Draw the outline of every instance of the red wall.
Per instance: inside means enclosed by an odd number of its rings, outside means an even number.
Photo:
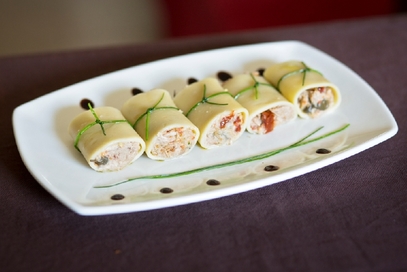
[[[163,0],[164,6],[169,20],[168,27],[171,36],[182,36],[242,30],[298,24],[340,19],[372,16],[392,13],[397,11],[398,5],[398,0],[296,0],[282,0],[278,1],[270,0]]]

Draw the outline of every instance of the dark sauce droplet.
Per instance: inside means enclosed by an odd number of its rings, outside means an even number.
[[[321,149],[317,149],[316,152],[318,154],[327,154],[331,153],[331,151],[327,149],[323,148],[319,148]]]
[[[172,193],[174,191],[170,188],[167,187],[163,188],[160,190],[161,193],[166,194]]]
[[[125,198],[124,195],[120,194],[116,194],[110,197],[112,198],[110,199],[115,200],[121,200]]]
[[[230,73],[223,71],[219,71],[217,74],[218,79],[224,82],[233,77],[232,76]]]
[[[88,104],[89,104],[93,107],[92,108],[94,107],[94,103],[90,100],[86,98],[85,98],[80,101],[80,105],[83,109],[88,110],[89,110],[89,108]]]
[[[187,82],[188,86],[190,84],[192,84],[198,81],[196,78],[188,78]]]
[[[264,170],[268,172],[276,171],[279,170],[279,167],[274,165],[269,165],[265,167]]]
[[[257,69],[257,71],[261,77],[262,76],[263,76],[265,69],[264,68],[261,68]]]
[[[219,181],[215,179],[209,179],[208,181],[207,179],[207,183],[206,181],[207,185],[213,186],[216,186],[221,184],[220,181]]]
[[[131,92],[134,96],[138,94],[143,93],[143,91],[141,89],[137,88],[132,88]]]

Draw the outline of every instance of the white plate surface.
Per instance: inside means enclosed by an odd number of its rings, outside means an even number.
[[[340,62],[317,49],[299,41],[283,41],[226,48],[196,53],[157,61],[125,69],[95,78],[58,90],[17,107],[13,114],[13,126],[18,149],[27,168],[40,184],[62,203],[80,215],[98,215],[131,212],[155,209],[197,202],[235,194],[262,187],[307,173],[346,158],[388,139],[397,133],[398,127],[390,111],[372,88],[354,72]],[[216,76],[219,71],[226,71],[233,75],[266,67],[270,64],[287,60],[301,60],[321,73],[340,88],[343,97],[341,105],[335,112],[314,120],[298,119],[291,123],[277,128],[270,134],[259,136],[246,133],[233,145],[211,150],[204,150],[197,146],[186,157],[164,162],[153,161],[144,156],[122,171],[111,173],[98,173],[92,170],[73,146],[73,141],[67,133],[67,128],[71,120],[83,110],[78,103],[85,98],[90,99],[97,106],[112,106],[120,109],[123,103],[132,96],[131,89],[135,87],[147,91],[157,87],[166,89],[172,92],[182,89],[189,78],[202,79],[209,76]],[[111,184],[134,177],[156,174],[164,174],[189,170],[201,167],[235,160],[278,149],[294,143],[319,127],[324,126],[315,137],[339,128],[346,124],[351,124],[347,129],[321,141],[286,151],[274,156],[254,162],[174,178],[153,180],[149,179],[132,181],[118,186],[101,189],[94,186]],[[316,148],[326,148],[331,150],[331,154],[321,155],[315,153]],[[280,167],[279,171],[267,172],[263,170],[266,165],[275,165]],[[221,185],[213,186],[207,184],[208,179],[217,179]],[[116,193],[124,196],[123,200],[111,200]],[[173,193],[160,193],[161,188],[171,188]]]

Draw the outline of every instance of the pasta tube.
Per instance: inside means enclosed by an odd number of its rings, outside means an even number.
[[[222,87],[217,79],[213,78],[207,78],[189,85],[179,92],[174,99],[175,103],[183,112],[199,129],[201,133],[200,137],[198,141],[202,148],[209,149],[226,145],[230,145],[238,139],[246,129],[248,117],[248,111],[241,105]]]
[[[187,118],[181,112],[174,103],[168,91],[161,89],[153,89],[151,91],[139,94],[126,101],[121,110],[126,119],[132,124],[134,128],[145,141],[146,145],[146,155],[153,160],[165,160],[177,158],[190,152],[197,142],[200,134],[199,129]]]
[[[80,114],[73,119],[68,128],[70,136],[74,139],[76,148],[80,151],[90,167],[99,172],[118,171],[130,164],[142,155],[145,149],[145,144],[142,138],[137,134],[118,109],[111,107],[98,107],[100,108],[91,109]]]
[[[249,119],[247,127],[247,132],[258,134],[265,134],[271,132],[276,126],[287,123],[290,121],[295,119],[297,115],[294,106],[261,76],[250,74],[240,74],[226,81],[222,86],[229,91],[238,102],[248,110],[249,114]]]
[[[264,77],[273,85],[296,107],[298,115],[303,118],[314,118],[326,113],[332,111],[338,107],[341,101],[341,96],[338,87],[330,82],[319,72],[310,68],[300,61],[288,61],[269,66],[264,72]]]

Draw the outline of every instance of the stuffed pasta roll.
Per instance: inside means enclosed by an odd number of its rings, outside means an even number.
[[[261,76],[250,74],[241,74],[231,78],[224,83],[223,87],[229,91],[238,102],[248,110],[249,114],[249,119],[247,127],[248,132],[256,134],[265,134],[271,132],[276,126],[287,123],[296,118],[297,114],[294,106]]]
[[[144,140],[146,144],[146,155],[153,160],[163,160],[174,159],[189,153],[196,144],[200,134],[199,129],[187,118],[181,112],[174,103],[168,91],[161,89],[154,89],[134,96],[125,102],[121,110],[126,119],[132,124],[134,128]]]
[[[75,117],[71,122],[68,129],[70,135],[74,140],[74,145],[82,154],[91,168],[99,172],[118,171],[130,164],[142,155],[145,149],[145,144],[143,140],[131,126],[118,109],[111,107],[98,107],[84,112]]]
[[[233,144],[242,134],[246,128],[248,117],[248,111],[241,105],[224,89],[216,78],[207,78],[196,82],[187,86],[176,95],[174,99],[175,103],[183,112],[199,129],[201,133],[200,137],[198,141],[202,148],[208,149]]]
[[[314,118],[326,113],[332,111],[338,107],[341,101],[341,96],[338,87],[329,81],[319,72],[308,67],[304,62],[298,61],[288,61],[269,66],[264,72],[264,77],[282,93],[296,108],[299,116],[303,118]]]

